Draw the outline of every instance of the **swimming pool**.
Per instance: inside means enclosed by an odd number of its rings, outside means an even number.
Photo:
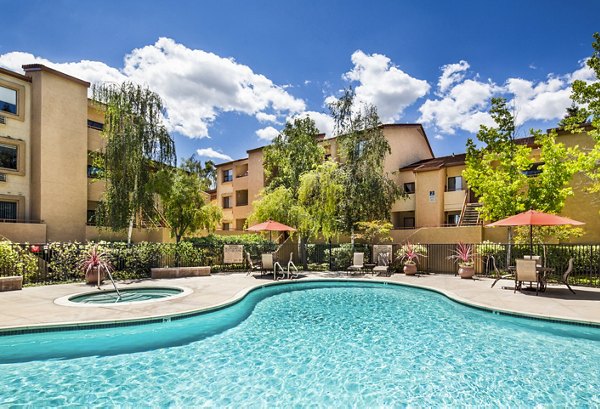
[[[68,301],[72,303],[77,303],[91,305],[121,304],[126,303],[136,303],[161,300],[175,296],[184,292],[182,288],[160,287],[147,287],[143,288],[131,288],[121,289],[118,293],[114,290],[89,292],[82,294],[67,297]]]
[[[270,286],[252,292],[235,305],[195,317],[152,324],[90,330],[66,331],[0,337],[0,400],[8,406],[19,403],[37,407],[76,405],[92,407],[121,406],[210,406],[214,407],[299,406],[358,407],[467,405],[480,406],[600,406],[600,328],[575,326],[497,315],[463,306],[433,292],[400,286],[353,282],[298,282],[293,284]]]

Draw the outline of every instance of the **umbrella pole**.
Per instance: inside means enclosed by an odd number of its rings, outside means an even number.
[[[532,258],[533,260],[533,254],[534,256],[533,249],[533,225],[530,224],[530,243],[530,255]]]

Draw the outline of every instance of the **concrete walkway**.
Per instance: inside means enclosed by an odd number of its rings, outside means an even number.
[[[190,288],[194,292],[184,297],[152,303],[87,307],[66,306],[54,304],[54,299],[78,293],[94,291],[93,287],[78,283],[26,288],[20,291],[0,293],[0,331],[13,329],[89,323],[126,321],[173,315],[209,308],[229,302],[241,297],[252,288],[274,282],[259,275],[249,277],[244,273],[222,273],[206,277],[154,280],[127,281],[118,283],[120,288],[158,286],[177,286]],[[458,301],[490,309],[534,316],[596,324],[600,325],[600,288],[573,287],[577,294],[572,294],[563,286],[550,286],[546,292],[536,296],[534,292],[513,293],[513,289],[503,289],[502,286],[513,287],[513,281],[499,281],[494,288],[490,288],[492,280],[486,278],[465,280],[449,275],[425,275],[413,277],[396,274],[390,277],[359,276],[350,280],[359,279],[395,282],[437,290]],[[346,274],[330,273],[306,273],[301,280],[310,279],[347,278]],[[107,290],[112,286],[104,285]]]

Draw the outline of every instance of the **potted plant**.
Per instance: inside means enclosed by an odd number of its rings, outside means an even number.
[[[406,275],[415,275],[417,272],[417,263],[420,257],[426,257],[427,249],[423,246],[418,244],[414,245],[408,242],[400,248],[398,256],[403,264],[403,270]]]
[[[98,250],[98,245],[94,245],[84,256],[80,264],[80,269],[85,275],[86,284],[91,285],[97,284],[98,288],[109,273],[115,269],[108,259],[108,254]]]
[[[475,271],[473,259],[473,246],[460,242],[459,243],[451,256],[447,257],[458,263],[459,267],[458,274],[462,279],[473,278]]]

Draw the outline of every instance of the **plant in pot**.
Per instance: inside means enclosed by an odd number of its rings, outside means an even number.
[[[473,257],[473,246],[460,242],[459,243],[451,256],[447,257],[458,263],[459,267],[458,274],[462,279],[473,278],[475,271]]]
[[[403,270],[406,275],[415,275],[417,272],[417,263],[420,257],[426,257],[427,250],[426,247],[419,244],[411,244],[409,241],[400,248],[398,253],[398,257],[403,264]]]
[[[115,269],[108,259],[108,253],[100,251],[99,252],[98,245],[94,245],[85,253],[79,266],[81,271],[83,272],[85,276],[86,284],[91,285],[96,284],[99,289],[102,281]]]

